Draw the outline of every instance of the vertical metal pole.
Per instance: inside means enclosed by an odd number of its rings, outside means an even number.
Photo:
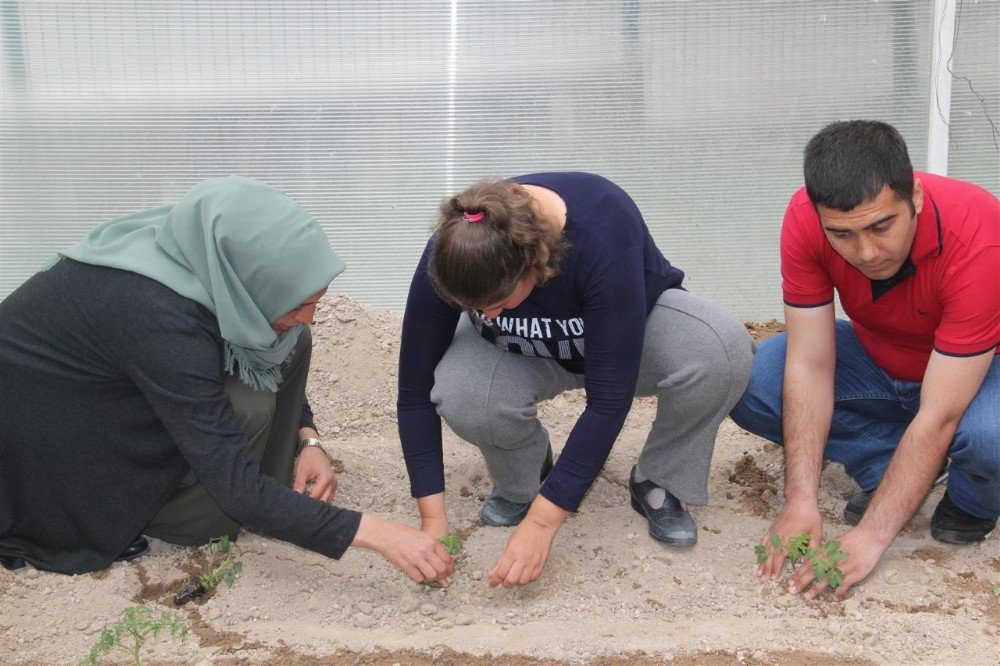
[[[455,114],[457,66],[458,4],[458,0],[451,0],[450,7],[450,25],[448,67],[448,103],[446,121],[446,141],[445,192],[450,193],[454,191],[454,169],[456,132],[455,128],[456,122]]]
[[[948,169],[949,133],[952,87],[952,75],[948,68],[954,54],[955,34],[956,0],[935,0],[934,7],[930,106],[928,136],[927,171],[946,176]]]

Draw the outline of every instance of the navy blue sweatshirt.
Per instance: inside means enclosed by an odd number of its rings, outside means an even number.
[[[563,233],[570,246],[555,277],[542,287],[536,287],[519,307],[504,311],[494,322],[498,335],[484,326],[481,334],[508,352],[555,359],[570,372],[585,375],[586,407],[575,425],[551,474],[541,488],[542,495],[565,510],[575,511],[604,464],[631,407],[640,363],[646,319],[663,290],[680,286],[684,273],[670,264],[656,246],[637,207],[625,191],[603,177],[585,173],[541,173],[512,178],[517,183],[541,186],[558,194],[566,204],[567,214]],[[404,317],[399,369],[398,426],[414,498],[444,491],[441,425],[430,397],[435,368],[451,343],[462,310],[439,297],[425,272],[434,241],[431,237],[412,280]]]

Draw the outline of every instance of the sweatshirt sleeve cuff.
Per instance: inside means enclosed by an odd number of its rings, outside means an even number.
[[[326,542],[321,549],[316,550],[322,554],[335,559],[340,559],[349,546],[353,543],[360,524],[362,513],[358,511],[336,507],[330,507],[338,513],[332,520],[335,536],[332,542]]]

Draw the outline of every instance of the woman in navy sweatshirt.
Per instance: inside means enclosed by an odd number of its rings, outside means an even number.
[[[689,546],[697,541],[695,523],[684,505],[707,502],[707,478],[718,426],[746,388],[754,345],[742,324],[726,310],[682,288],[683,272],[669,263],[655,244],[637,207],[625,191],[601,176],[583,173],[539,173],[506,180],[481,182],[442,203],[439,222],[414,274],[404,317],[399,375],[398,420],[405,460],[425,531],[437,537],[447,533],[440,417],[444,418],[455,433],[480,448],[495,488],[480,512],[485,524],[516,527],[489,578],[490,585],[519,586],[539,578],[556,532],[568,513],[576,510],[606,461],[636,395],[659,395],[657,415],[630,479],[631,505],[648,519],[650,536],[671,546]],[[537,418],[536,403],[577,387],[586,389],[586,405],[553,467],[548,433]]]

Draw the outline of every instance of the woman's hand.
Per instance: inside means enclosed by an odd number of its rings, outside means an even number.
[[[437,538],[425,532],[395,522],[384,520],[368,514],[363,514],[353,545],[376,551],[416,583],[432,583],[445,588],[450,582],[455,569],[451,556]]]
[[[316,446],[305,446],[299,454],[296,461],[292,489],[297,492],[306,493],[308,484],[313,483],[312,487],[308,494],[312,497],[328,503],[332,501],[336,491],[338,481],[326,452]]]
[[[422,497],[417,499],[418,508],[421,516],[421,530],[438,539],[448,534],[448,521],[446,515],[444,493]]]
[[[537,579],[545,566],[555,535],[568,513],[539,494],[525,517],[512,534],[503,553],[490,573],[488,581],[491,588],[502,584],[506,588],[525,585]]]

